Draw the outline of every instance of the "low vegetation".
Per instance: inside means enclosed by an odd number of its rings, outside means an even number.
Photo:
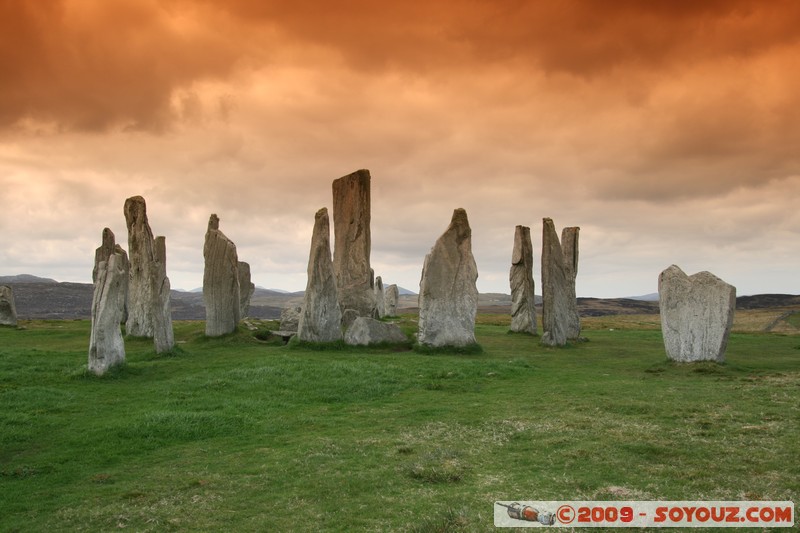
[[[483,351],[472,353],[418,353],[407,346],[322,350],[269,337],[270,323],[212,340],[203,335],[203,322],[175,322],[177,349],[166,357],[155,355],[150,340],[127,340],[127,364],[99,379],[85,371],[89,321],[28,321],[19,329],[0,327],[0,531],[490,531],[495,500],[711,500],[794,500],[800,490],[800,335],[735,332],[730,339],[727,364],[676,365],[666,361],[656,316],[599,317],[585,321],[587,341],[560,349],[540,347],[535,336],[509,333],[505,317],[480,314],[475,334]],[[405,332],[413,333],[414,317],[404,316],[399,321]]]

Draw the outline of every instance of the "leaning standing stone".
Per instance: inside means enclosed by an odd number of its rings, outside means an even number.
[[[342,315],[339,307],[336,280],[330,251],[329,220],[327,209],[322,207],[315,215],[315,223],[312,236],[308,267],[308,279],[301,314],[298,325],[297,338],[304,341],[319,342],[330,342],[342,339]]]
[[[226,237],[223,232],[219,230],[219,219],[216,214],[212,214],[209,219],[203,252],[204,258],[203,297],[206,314],[206,321],[205,332],[207,336],[218,336],[230,333],[236,330],[240,317],[241,308],[240,303],[239,266],[238,258],[235,244]]]
[[[478,294],[476,283],[478,271],[471,249],[471,230],[465,210],[460,208],[455,210],[449,227],[439,238],[425,259],[420,283],[418,340],[420,344],[434,347],[449,346],[461,347],[475,344],[474,327],[477,310]]]
[[[98,375],[102,375],[110,368],[125,361],[125,348],[120,326],[124,308],[125,290],[128,275],[127,266],[127,259],[120,253],[114,252],[106,259],[95,265],[95,277],[92,307],[92,316],[88,365],[89,370]]]
[[[18,323],[12,287],[5,285],[0,285],[0,325],[17,326]]]
[[[663,338],[667,354],[670,359],[680,362],[710,361],[723,362],[725,358],[725,352],[734,316],[736,300],[736,288],[710,273],[704,271],[688,277],[679,267],[672,265],[659,275],[659,300]]]
[[[354,309],[361,316],[373,317],[374,311],[374,299],[370,263],[371,236],[370,229],[371,212],[370,199],[370,174],[368,170],[362,169],[341,178],[334,180],[332,185],[333,197],[334,238],[335,243],[333,260],[341,309]]]
[[[533,276],[533,251],[529,227],[518,225],[515,230],[514,245],[512,255],[512,265],[509,273],[511,293],[511,322],[510,331],[537,334],[537,329],[535,303],[535,288]]]

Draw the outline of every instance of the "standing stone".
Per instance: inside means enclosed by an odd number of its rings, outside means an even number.
[[[171,288],[169,279],[166,274],[166,252],[165,237],[159,235],[154,242],[154,257],[155,277],[153,281],[154,310],[153,315],[154,346],[156,353],[163,353],[171,351],[174,347],[174,334],[171,317],[170,300],[170,292]]]
[[[736,288],[710,273],[704,271],[688,277],[678,266],[672,265],[659,275],[659,300],[663,338],[667,354],[670,359],[680,362],[709,361],[724,362],[726,348],[734,316],[736,301]]]
[[[363,169],[333,181],[333,211],[335,243],[333,261],[341,309],[354,309],[361,316],[373,317],[375,304],[371,280],[370,255],[371,243],[370,222],[371,218],[370,195],[370,172]]]
[[[122,253],[115,251],[95,265],[93,275],[95,279],[92,306],[92,314],[88,368],[97,375],[102,375],[111,367],[125,361],[125,348],[120,326],[124,310],[125,290],[128,280],[128,258]],[[106,231],[104,231],[103,240],[106,246]],[[110,239],[113,245],[113,233]]]
[[[385,293],[385,316],[389,317],[393,317],[397,316],[397,309],[399,297],[399,290],[396,284],[392,284],[387,287]]]
[[[537,335],[537,329],[535,303],[535,288],[533,274],[533,250],[529,227],[518,225],[515,230],[514,245],[512,255],[512,264],[509,275],[512,301],[511,306],[511,323],[510,330],[514,332],[522,332]]]
[[[542,344],[553,346],[561,346],[566,344],[569,325],[573,319],[570,302],[575,299],[574,286],[571,282],[571,274],[565,263],[565,255],[562,250],[552,219],[544,217],[543,222],[542,271],[542,289],[543,307],[542,311],[543,333],[541,340]]]
[[[128,288],[128,318],[126,324],[127,335],[154,338],[156,352],[160,353],[171,350],[174,345],[169,300],[170,283],[166,275],[166,250],[164,237],[154,238],[147,219],[145,200],[140,195],[126,199],[124,210],[128,234],[130,269]]]
[[[5,285],[0,285],[0,325],[17,326],[18,323],[12,287]]]
[[[255,290],[255,286],[251,279],[251,269],[249,263],[240,261],[238,263],[238,275],[240,290],[240,318],[244,318],[249,314],[250,302]]]
[[[568,321],[566,327],[566,338],[569,340],[579,340],[581,331],[580,318],[577,306],[576,289],[576,281],[578,269],[579,247],[579,227],[567,227],[562,230],[561,244],[564,255],[564,262],[571,295],[567,302],[568,306]]]
[[[374,287],[375,313],[378,318],[382,318],[386,316],[385,303],[385,294],[383,282],[382,281],[382,277],[378,276],[375,278]]]
[[[93,281],[96,285],[101,261],[106,263],[114,253],[120,254],[122,257],[123,267],[126,273],[126,277],[123,281],[123,297],[119,300],[122,306],[122,310],[120,318],[121,323],[125,323],[127,319],[128,279],[130,267],[127,254],[121,246],[115,243],[115,234],[108,228],[104,228],[102,234],[102,245],[96,249],[94,265],[92,276]]]
[[[282,309],[280,317],[280,331],[297,332],[300,318],[302,311],[302,306],[290,305]]]
[[[304,341],[319,342],[330,342],[342,339],[342,316],[339,304],[334,266],[331,257],[329,233],[329,219],[327,209],[322,207],[316,214],[310,249],[308,268],[308,278],[301,315],[299,320],[297,338]]]
[[[405,343],[409,340],[397,324],[391,323],[387,323],[367,317],[357,317],[352,324],[346,331],[344,338],[345,343],[349,345],[370,345],[386,343]]]
[[[460,208],[454,211],[450,225],[437,241],[425,259],[420,283],[418,340],[420,344],[436,347],[447,346],[462,347],[476,343],[474,333],[475,317],[477,312],[478,294],[476,283],[478,276],[477,266],[471,251],[471,230],[465,210]]]
[[[203,251],[205,264],[203,282],[203,297],[206,314],[205,335],[210,336],[219,336],[235,331],[239,321],[241,309],[240,302],[239,263],[235,244],[226,237],[223,232],[219,230],[219,219],[216,214],[211,214],[208,224]]]

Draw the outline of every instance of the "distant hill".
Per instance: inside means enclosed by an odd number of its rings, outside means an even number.
[[[70,319],[90,317],[93,292],[93,284],[57,282],[51,279],[22,274],[23,275],[0,277],[0,284],[12,286],[19,319]],[[581,316],[598,316],[618,314],[658,314],[658,301],[649,301],[644,296],[636,298],[578,298],[578,308]],[[255,318],[278,319],[283,307],[302,305],[304,291],[290,292],[257,288],[254,293],[248,315]],[[202,292],[191,292],[172,290],[171,295],[171,305],[173,320],[205,320],[205,313]],[[785,307],[800,307],[800,295],[776,294],[737,297],[737,309],[755,309]],[[510,313],[511,295],[500,293],[480,293],[478,304],[481,313]],[[416,311],[418,303],[418,294],[398,287],[402,292],[397,306],[400,312],[412,313]],[[536,295],[537,308],[541,306],[541,296]]]
[[[644,301],[659,301],[659,293],[651,293],[645,295],[625,297],[624,299]]]

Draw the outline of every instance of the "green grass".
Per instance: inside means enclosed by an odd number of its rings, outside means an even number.
[[[539,337],[508,334],[507,319],[479,316],[476,334],[481,353],[419,353],[400,347],[322,349],[259,339],[247,330],[212,340],[203,336],[203,322],[175,322],[177,349],[169,355],[156,355],[147,339],[126,340],[127,364],[99,379],[85,371],[90,327],[88,321],[39,321],[22,323],[25,329],[0,328],[0,531],[471,531],[491,531],[494,500],[797,500],[800,485],[800,337],[764,334],[732,334],[726,364],[677,365],[667,362],[658,329],[586,330],[590,341],[559,349],[539,346]],[[413,333],[413,319],[401,317],[401,328]]]

